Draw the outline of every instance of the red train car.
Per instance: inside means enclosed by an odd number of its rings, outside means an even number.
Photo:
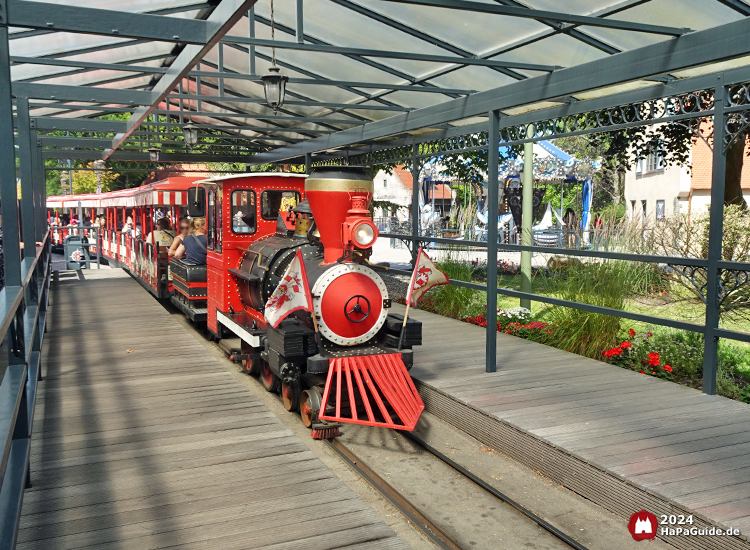
[[[99,201],[106,214],[107,227],[100,236],[104,256],[120,263],[148,288],[159,288],[156,296],[167,296],[192,321],[203,323],[212,338],[231,342],[232,358],[271,392],[280,392],[287,410],[297,411],[316,438],[337,436],[339,423],[346,422],[413,430],[424,406],[407,371],[413,363],[413,346],[421,344],[421,323],[408,322],[402,347],[396,350],[404,318],[389,313],[391,303],[381,275],[383,267],[371,264],[368,259],[379,234],[369,212],[374,182],[361,171],[345,167],[332,167],[307,175],[290,173],[249,173],[198,180],[161,182],[143,188],[112,193]],[[117,221],[140,215],[144,226],[157,207],[172,207],[175,220],[186,206],[189,216],[206,218],[206,264],[198,265],[161,257],[162,252],[138,238],[123,238],[117,231]],[[301,256],[312,300],[312,313],[300,309],[274,327],[266,321],[265,306],[297,258]]]

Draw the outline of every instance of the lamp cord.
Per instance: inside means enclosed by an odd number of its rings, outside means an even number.
[[[271,18],[271,38],[273,42],[275,39],[275,33],[274,10],[274,1],[270,0]],[[272,47],[272,63],[274,67],[276,64],[275,47]]]

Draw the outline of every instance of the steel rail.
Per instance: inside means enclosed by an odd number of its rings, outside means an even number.
[[[407,519],[411,523],[432,542],[444,550],[462,550],[459,546],[446,534],[430,521],[412,504],[366,464],[340,442],[335,440],[325,440],[328,447],[340,458],[353,469],[372,487],[376,490],[403,514]]]
[[[497,489],[472,472],[451,459],[412,433],[402,431],[401,434],[458,472],[495,497],[504,502],[551,534],[570,546],[576,550],[588,550],[587,548],[560,530],[513,499]]]

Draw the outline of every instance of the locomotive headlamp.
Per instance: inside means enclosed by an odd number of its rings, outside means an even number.
[[[352,230],[352,240],[360,247],[368,247],[372,245],[377,237],[377,229],[370,221],[362,221],[355,225]]]

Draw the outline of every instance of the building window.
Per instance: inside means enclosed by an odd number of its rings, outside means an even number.
[[[662,155],[658,151],[654,151],[649,153],[645,160],[645,171],[646,173],[659,171],[664,169],[664,163]]]
[[[636,200],[632,200],[630,201],[631,205],[631,219],[635,216],[636,202]]]
[[[644,223],[646,222],[647,218],[647,200],[641,200],[642,208],[642,219]]]
[[[383,182],[383,187],[386,188],[387,188],[387,179],[384,179]]]
[[[656,219],[663,219],[665,216],[665,201],[663,200],[657,200],[656,203],[656,214],[655,212]]]

